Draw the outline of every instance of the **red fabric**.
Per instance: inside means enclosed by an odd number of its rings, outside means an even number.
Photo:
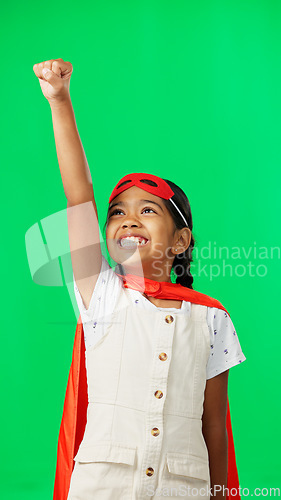
[[[75,336],[72,360],[66,392],[63,413],[59,435],[57,455],[57,464],[55,480],[53,500],[67,500],[70,484],[71,476],[74,465],[74,458],[84,434],[86,422],[87,402],[87,382],[85,362],[85,350],[83,326],[79,315]],[[142,289],[144,279],[146,284],[145,293],[154,297],[167,298],[172,298],[179,300],[185,300],[194,303],[205,305],[209,307],[216,307],[226,311],[220,302],[206,295],[176,284],[161,282],[161,285],[157,282],[132,275],[126,275],[126,279],[120,275],[126,288]],[[230,494],[226,496],[226,500],[240,500],[239,489],[239,483],[230,415],[229,402],[227,398],[227,414],[226,425],[228,436],[228,472],[227,487]],[[234,489],[232,495],[231,492],[232,487]],[[237,495],[233,494],[237,491]]]
[[[171,198],[174,194],[174,193],[168,184],[161,178],[157,176],[151,174],[143,173],[132,173],[123,177],[118,183],[113,190],[109,199],[109,204],[117,196],[124,191],[128,189],[133,186],[136,186],[150,193],[165,199]],[[146,179],[151,180],[157,184],[157,186],[152,186],[147,184],[140,181]],[[119,188],[119,185],[126,181],[130,181],[125,184]]]
[[[175,283],[163,282],[159,282],[140,276],[130,274],[126,274],[126,276],[116,273],[122,280],[124,288],[131,288],[143,292],[150,296],[156,297],[160,299],[180,300],[181,299],[194,303],[204,305],[210,307],[214,307],[219,308],[227,312],[223,305],[217,300],[209,296],[202,293]]]
[[[69,374],[62,417],[58,441],[57,456],[57,463],[54,490],[53,500],[67,500],[71,476],[74,465],[73,459],[77,452],[83,437],[86,423],[86,417],[88,401],[87,386],[87,380],[85,362],[85,350],[83,324],[80,315],[76,329],[72,358],[72,362]]]

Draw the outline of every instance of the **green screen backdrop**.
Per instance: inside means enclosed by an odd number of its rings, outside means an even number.
[[[72,287],[62,278],[61,286],[47,286],[47,272],[40,285],[33,280],[30,265],[37,266],[42,258],[33,238],[29,239],[29,261],[25,239],[31,227],[39,227],[42,235],[43,221],[65,216],[66,202],[57,160],[50,109],[33,71],[34,63],[61,57],[73,64],[70,90],[78,128],[91,171],[102,227],[105,219],[108,198],[116,182],[128,172],[149,172],[174,181],[185,191],[191,203],[196,251],[193,268],[195,289],[220,300],[230,313],[247,361],[229,370],[229,396],[240,483],[253,496],[254,488],[281,487],[280,428],[280,283],[281,43],[281,5],[273,0],[199,1],[107,1],[50,2],[5,3],[1,10],[1,144],[2,323],[1,336],[1,498],[8,500],[47,500],[51,498],[55,471],[57,441],[77,319]],[[55,232],[56,224],[52,226],[44,244],[68,236]]]

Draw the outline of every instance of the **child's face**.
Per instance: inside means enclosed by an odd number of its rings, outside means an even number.
[[[170,271],[175,256],[188,248],[191,236],[188,227],[181,230],[176,229],[173,219],[166,207],[163,199],[137,187],[133,186],[116,197],[112,200],[108,214],[108,221],[106,229],[106,237],[109,254],[115,262],[121,263],[126,273],[136,274],[160,281],[170,281]],[[141,245],[141,241],[135,242],[122,238],[126,235],[143,237],[145,244]],[[178,247],[178,253],[174,249]]]

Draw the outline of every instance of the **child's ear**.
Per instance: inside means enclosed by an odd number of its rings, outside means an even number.
[[[179,232],[178,238],[175,246],[178,248],[178,254],[183,252],[188,249],[191,239],[191,232],[189,228],[185,227],[186,228],[182,228]]]

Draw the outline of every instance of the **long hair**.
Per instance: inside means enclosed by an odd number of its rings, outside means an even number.
[[[184,252],[175,256],[172,266],[172,269],[176,277],[176,282],[188,288],[193,289],[192,282],[193,284],[193,277],[190,270],[191,262],[193,261],[192,254],[195,244],[195,240],[192,232],[193,224],[191,210],[189,201],[183,190],[177,185],[171,181],[164,179],[174,192],[172,199],[183,214],[188,224],[188,226],[191,232],[191,238],[189,246]],[[182,217],[172,203],[168,200],[163,199],[166,206],[172,217],[177,229],[181,229],[187,226],[186,225]]]
[[[175,256],[172,266],[172,269],[176,277],[176,283],[186,287],[192,289],[193,277],[190,270],[190,265],[193,260],[192,256],[192,252],[195,244],[195,240],[192,231],[193,226],[191,210],[189,201],[183,190],[177,185],[171,181],[163,179],[171,188],[174,193],[172,199],[183,214],[188,224],[188,226],[191,232],[191,240],[188,248],[180,254]],[[187,226],[186,225],[182,217],[172,203],[168,200],[163,199],[163,201],[172,218],[177,229],[181,229]],[[117,264],[116,271],[120,274],[124,274],[124,272],[121,264]],[[141,182],[154,186],[156,185],[153,181],[146,179]],[[107,219],[105,225],[107,224]]]

